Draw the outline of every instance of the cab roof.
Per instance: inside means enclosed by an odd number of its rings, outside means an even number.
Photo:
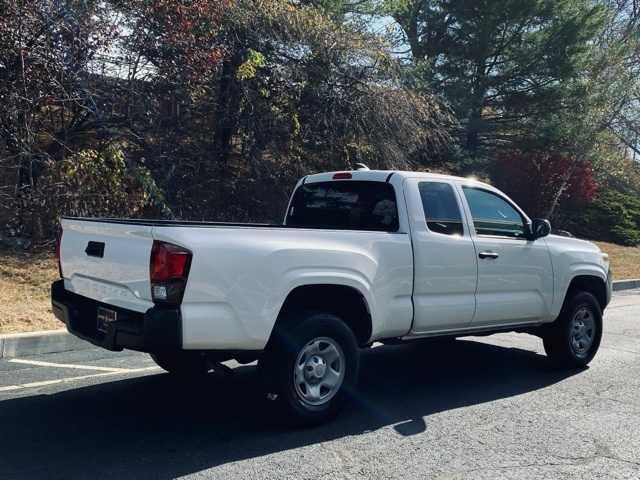
[[[463,177],[425,172],[418,172],[395,170],[355,170],[351,171],[334,171],[308,175],[303,179],[303,183],[311,183],[333,181],[351,181],[355,180],[364,181],[369,181],[390,182],[394,177],[403,179],[406,178],[420,178],[438,180],[444,180],[452,182],[482,186],[493,190],[495,187],[477,180],[472,177]],[[351,178],[340,178],[342,174],[350,174]]]

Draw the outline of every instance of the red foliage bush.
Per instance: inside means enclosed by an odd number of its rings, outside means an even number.
[[[558,153],[512,151],[500,155],[496,160],[492,176],[497,186],[510,196],[532,217],[552,217],[559,207],[566,205],[577,206],[588,204],[595,198],[598,188],[590,163],[572,156]]]

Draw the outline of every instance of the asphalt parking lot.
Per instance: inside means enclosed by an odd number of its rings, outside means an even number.
[[[199,385],[173,381],[145,355],[129,352],[115,354],[97,349],[0,361],[0,478],[134,478],[315,479],[352,478],[453,479],[514,478],[640,478],[640,291],[617,294],[605,316],[605,333],[601,350],[587,370],[560,373],[550,368],[539,339],[522,334],[503,334],[490,337],[458,340],[452,345],[423,343],[372,349],[364,353],[359,396],[352,407],[332,423],[308,430],[292,430],[259,394],[254,366],[237,366],[227,380],[213,374]]]

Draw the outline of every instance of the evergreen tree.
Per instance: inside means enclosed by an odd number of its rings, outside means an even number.
[[[453,107],[461,123],[461,145],[473,157],[484,154],[487,148],[522,141],[523,127],[559,112],[574,110],[583,100],[586,93],[580,81],[591,61],[597,38],[606,23],[608,10],[605,5],[586,0],[480,0],[471,2],[462,0],[393,0],[386,6],[401,28],[412,53],[417,85],[430,88],[442,94]]]

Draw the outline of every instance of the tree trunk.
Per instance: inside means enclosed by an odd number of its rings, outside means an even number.
[[[467,121],[466,135],[465,146],[467,151],[471,153],[474,158],[480,146],[480,127],[482,116],[482,106],[474,106],[471,111]]]
[[[242,55],[237,53],[230,58],[224,61],[218,87],[215,122],[214,141],[214,150],[213,154],[219,171],[225,173],[227,170],[228,161],[232,146],[232,140],[237,130],[238,126],[239,114],[241,95],[239,82],[236,76],[238,68],[242,61]]]
[[[551,205],[546,214],[545,218],[550,219],[552,218],[559,204],[560,199],[568,187],[571,179],[575,171],[578,161],[576,160],[572,163],[571,167],[566,170],[562,178],[562,182],[560,186],[556,192],[553,198]]]
[[[486,60],[483,58],[477,60],[475,70],[475,76],[472,88],[472,102],[467,120],[466,135],[466,139],[465,146],[467,151],[470,152],[472,157],[475,157],[480,146],[480,132],[482,124],[482,116],[486,92],[486,75],[485,68]]]

